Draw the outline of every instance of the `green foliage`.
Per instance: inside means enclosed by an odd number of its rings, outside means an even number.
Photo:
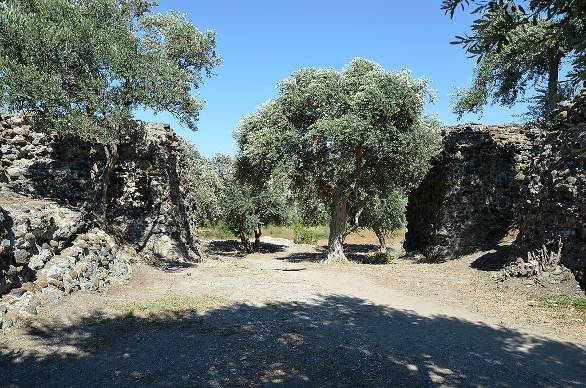
[[[319,238],[319,234],[315,230],[310,229],[303,225],[298,224],[294,226],[294,244],[317,244]]]
[[[54,131],[61,134],[73,134],[98,143],[109,144],[121,142],[135,130],[132,121],[134,109],[147,106],[156,112],[169,111],[188,127],[195,129],[202,103],[189,93],[201,83],[202,73],[207,75],[221,61],[214,51],[215,37],[213,32],[200,32],[183,16],[174,12],[166,14],[150,14],[155,2],[145,0],[3,0],[0,15],[0,103],[8,110],[33,112],[33,125],[39,129]]]
[[[220,240],[232,238],[235,235],[224,221],[220,221],[216,224],[210,225],[205,225],[198,228],[198,232],[200,237],[205,240]]]
[[[511,264],[507,264],[500,268],[499,273],[500,277],[503,279],[509,278],[509,277],[513,276],[514,270],[514,266]]]
[[[430,94],[425,79],[413,79],[408,71],[390,72],[365,59],[356,59],[342,71],[308,68],[297,71],[280,85],[278,98],[264,105],[254,114],[243,120],[236,134],[240,148],[240,157],[260,176],[266,176],[278,166],[288,173],[297,192],[311,192],[333,211],[337,204],[345,204],[351,196],[360,191],[376,194],[384,192],[387,187],[400,187],[407,190],[417,185],[427,171],[432,156],[438,152],[441,140],[438,120],[422,116],[426,99]]]
[[[294,198],[289,219],[294,224],[299,224],[307,226],[319,226],[329,224],[329,206],[322,201],[316,194],[311,192],[311,190],[298,190]]]
[[[574,67],[568,76],[572,83],[571,87],[575,87],[586,68],[586,44],[583,37],[586,32],[586,10],[579,2],[543,0],[535,0],[528,3],[509,0],[505,1],[444,0],[442,8],[453,17],[456,10],[460,5],[462,9],[469,5],[474,5],[473,14],[479,15],[472,25],[472,35],[458,36],[453,43],[463,45],[468,53],[479,60],[472,87],[468,90],[460,91],[454,111],[460,115],[467,112],[480,113],[487,103],[494,102],[507,106],[511,106],[529,91],[537,94],[536,99],[528,99],[532,106],[531,119],[551,111],[559,101],[565,98],[563,87],[559,80],[559,69],[565,58],[572,59]]]
[[[481,113],[484,106],[490,102],[496,102],[504,106],[512,106],[530,90],[537,92],[539,97],[533,101],[538,103],[539,110],[547,112],[560,100],[559,85],[555,85],[554,96],[549,95],[550,91],[542,86],[547,81],[550,74],[550,64],[554,61],[558,61],[567,54],[568,49],[562,46],[563,41],[557,40],[549,36],[549,29],[551,22],[541,20],[535,25],[518,27],[510,31],[508,42],[498,49],[485,52],[476,68],[472,88],[459,92],[458,100],[453,111],[461,116],[466,112]],[[553,63],[554,71],[558,72],[559,64]],[[536,41],[542,43],[536,46]],[[550,98],[556,99],[551,102]]]
[[[224,183],[221,176],[213,162],[208,160],[199,153],[194,145],[184,139],[180,139],[178,150],[183,173],[183,178],[188,189],[184,194],[186,198],[185,202],[196,204],[195,208],[189,210],[195,213],[196,218],[198,225],[211,225],[217,223],[221,216],[221,209],[220,198]]]
[[[376,196],[370,197],[366,196],[360,200],[356,199],[352,204],[350,212],[350,219],[354,224],[352,225],[353,229],[363,228],[377,230],[385,234],[404,228],[406,223],[406,208],[408,201],[407,197],[400,189],[390,189],[382,196]]]
[[[236,160],[231,166],[225,165],[225,180],[221,197],[222,219],[233,233],[239,237],[251,235],[254,230],[270,223],[277,224],[286,223],[291,203],[291,195],[288,181],[286,176],[276,171],[264,182],[260,183],[256,179],[249,177]]]
[[[361,264],[369,264],[376,265],[387,264],[391,264],[395,258],[393,254],[389,252],[378,252],[373,255],[369,255],[365,256],[361,259]]]

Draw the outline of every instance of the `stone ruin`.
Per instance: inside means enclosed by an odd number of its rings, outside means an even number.
[[[404,246],[408,252],[418,252],[430,260],[448,260],[480,250],[495,248],[499,242],[513,230],[519,232],[507,259],[516,265],[518,275],[531,276],[543,271],[558,271],[560,263],[571,270],[582,285],[586,284],[586,88],[574,102],[564,104],[556,113],[553,128],[545,129],[515,126],[490,126],[471,124],[446,128],[444,149],[420,186],[411,193],[407,210],[408,230]]]
[[[572,271],[582,285],[586,285],[586,88],[572,103],[563,103],[556,113],[559,123],[552,129],[544,132],[532,149],[532,162],[523,185],[521,208],[517,217],[520,233],[517,243],[521,258],[526,262],[541,262],[559,254],[561,263]]]
[[[446,128],[444,149],[419,187],[411,194],[407,212],[408,231],[406,236],[405,247],[406,251],[417,251],[432,260],[446,260],[455,258],[495,244],[504,237],[515,222],[515,214],[519,206],[522,183],[525,178],[524,173],[530,162],[531,142],[527,132],[516,126],[486,126],[478,124],[471,124]]]
[[[130,261],[140,255],[163,259],[172,263],[201,260],[201,254],[193,211],[195,206],[185,194],[186,172],[179,149],[179,140],[169,125],[145,123],[145,137],[119,146],[119,159],[109,191],[108,217],[111,229],[108,233],[95,227],[90,210],[95,200],[96,179],[92,171],[93,164],[104,165],[104,156],[99,147],[92,151],[91,144],[75,139],[58,139],[49,135],[32,131],[21,116],[0,114],[0,255],[0,328],[10,327],[19,317],[30,317],[37,313],[39,306],[76,290],[96,291],[128,280],[131,273]]]

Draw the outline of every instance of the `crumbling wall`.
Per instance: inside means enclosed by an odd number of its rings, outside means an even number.
[[[111,284],[125,283],[131,275],[130,261],[133,255],[125,246],[116,243],[113,237],[101,230],[94,228],[87,229],[89,225],[80,211],[65,207],[53,201],[35,199],[10,192],[0,192],[0,297],[0,330],[11,326],[20,318],[27,318],[37,315],[40,305],[53,303],[63,296],[76,290],[97,291],[106,288]]]
[[[191,188],[183,186],[185,171],[176,134],[167,124],[144,123],[144,138],[134,139],[119,145],[119,158],[109,191],[108,218],[115,234],[126,242],[134,244],[137,248],[171,260],[199,260],[201,255],[193,209],[197,206],[183,193]],[[19,115],[0,115],[0,189],[40,198],[51,199],[60,204],[90,211],[96,200],[96,182],[105,160],[102,147],[72,138],[59,138],[32,131]]]
[[[404,246],[408,252],[419,252],[431,260],[446,260],[455,258],[499,241],[508,231],[515,222],[520,195],[521,184],[525,178],[524,172],[530,161],[530,131],[514,126],[487,126],[476,124],[471,124],[446,128],[445,133],[444,148],[419,187],[411,193],[407,210],[407,226],[408,230]]]
[[[522,192],[521,208],[519,212],[519,225],[520,233],[517,245],[519,255],[527,261],[545,252],[561,252],[561,262],[574,273],[582,285],[586,286],[586,88],[572,103],[565,103],[556,113],[553,121],[533,148],[533,162],[528,170]]]
[[[164,258],[167,262],[200,260],[201,254],[197,233],[193,200],[184,193],[191,188],[185,186],[187,170],[183,161],[177,136],[169,126],[164,124],[144,123],[143,138],[129,140],[119,146],[119,158],[109,190],[108,219],[108,231],[97,229],[93,217],[99,174],[105,162],[103,150],[100,146],[72,138],[59,138],[42,133],[34,132],[20,116],[0,114],[0,328],[12,325],[18,317],[35,315],[40,304],[58,299],[63,295],[76,290],[100,290],[113,283],[121,283],[128,279],[131,271],[130,260],[140,254]]]

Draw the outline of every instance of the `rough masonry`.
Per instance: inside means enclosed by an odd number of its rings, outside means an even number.
[[[21,116],[0,114],[0,328],[10,326],[20,317],[34,316],[42,303],[53,301],[66,294],[78,290],[97,291],[114,284],[127,281],[131,273],[130,260],[140,255],[146,255],[172,262],[201,260],[201,253],[193,210],[196,204],[185,193],[189,188],[184,186],[187,172],[183,163],[177,136],[168,125],[144,123],[144,138],[133,140],[119,146],[119,158],[109,190],[108,218],[110,229],[108,233],[95,227],[90,211],[95,202],[97,174],[104,162],[102,148],[77,139],[56,137],[33,131]]]
[[[515,222],[515,214],[518,208],[522,183],[525,178],[524,172],[530,163],[531,132],[517,126],[484,126],[477,123],[446,128],[444,148],[421,184],[410,196],[407,214],[408,231],[405,242],[405,250],[420,252],[432,260],[446,260],[458,257],[498,242],[508,231]]]

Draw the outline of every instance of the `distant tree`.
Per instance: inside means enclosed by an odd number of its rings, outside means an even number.
[[[180,139],[178,149],[181,157],[180,158],[184,172],[185,186],[190,188],[184,195],[193,199],[188,202],[196,204],[195,215],[198,225],[211,225],[217,223],[222,216],[220,199],[222,191],[224,187],[224,180],[215,161],[207,159],[199,153],[195,146],[184,139]]]
[[[359,229],[368,229],[373,231],[379,241],[379,248],[381,252],[386,252],[387,248],[386,241],[386,237],[388,234],[404,227],[406,222],[405,212],[408,200],[406,195],[400,189],[390,189],[382,196],[376,196],[365,201],[361,201],[351,202],[350,208],[349,212],[350,216],[348,232],[353,232]]]
[[[232,167],[232,170],[227,173],[222,194],[222,216],[225,223],[236,236],[240,238],[244,250],[248,253],[260,252],[260,239],[265,225],[272,224],[282,224],[286,222],[292,202],[287,177],[276,171],[264,181],[260,181],[249,176],[245,167],[241,165],[236,161]],[[255,240],[253,245],[250,240],[250,235],[254,235]]]
[[[266,176],[277,166],[285,166],[297,192],[307,190],[315,193],[321,200],[329,205],[330,217],[330,232],[327,262],[347,260],[343,250],[343,245],[348,217],[348,206],[351,196],[362,190],[372,193],[382,192],[389,186],[410,188],[418,184],[428,169],[430,160],[438,150],[441,138],[438,121],[422,116],[428,91],[425,79],[414,80],[408,71],[390,72],[365,59],[356,59],[342,71],[308,68],[296,72],[281,84],[277,99],[268,103],[242,122],[237,132],[241,158],[246,159],[260,177]]]
[[[141,128],[133,119],[133,111],[141,107],[170,112],[191,129],[196,129],[197,118],[203,103],[190,94],[220,61],[214,50],[216,37],[213,32],[201,32],[183,16],[173,11],[166,14],[152,14],[155,1],[145,0],[3,0],[0,4],[0,104],[8,110],[32,112],[32,124],[36,129],[50,131],[60,135],[72,134],[103,146],[106,162],[102,169],[97,197],[98,217],[105,225],[108,199],[108,185],[118,158],[117,144],[137,135]]]
[[[534,101],[533,112],[537,108],[544,113],[551,111],[561,99],[569,97],[562,92],[574,90],[560,84],[560,68],[565,58],[572,60],[573,68],[568,80],[562,81],[577,83],[586,70],[586,41],[583,37],[586,33],[586,4],[582,1],[560,0],[534,0],[530,1],[494,0],[483,1],[467,0],[444,0],[442,8],[453,17],[457,9],[473,6],[473,13],[480,16],[473,22],[471,35],[457,36],[453,44],[462,44],[470,55],[479,59],[472,87],[460,93],[454,111],[460,115],[469,112],[481,112],[483,107],[492,100],[506,106],[511,106],[530,89],[537,93]]]

